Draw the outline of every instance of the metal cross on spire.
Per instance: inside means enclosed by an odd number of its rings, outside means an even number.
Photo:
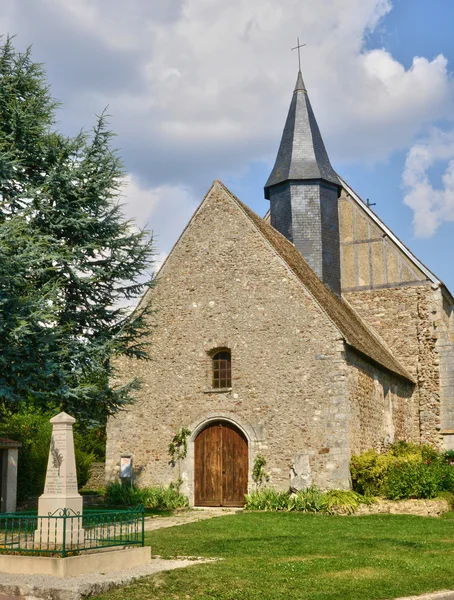
[[[291,49],[292,51],[296,49],[298,49],[298,57],[299,67],[299,71],[301,71],[301,67],[300,52],[300,48],[301,48],[307,45],[305,44],[300,45],[299,36],[297,39],[297,46]]]

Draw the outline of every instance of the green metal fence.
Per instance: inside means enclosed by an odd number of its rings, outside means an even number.
[[[51,514],[43,516],[32,513],[0,513],[0,553],[17,554],[48,554],[64,557],[86,551],[119,546],[144,545],[144,525],[145,511],[143,505],[124,510],[94,511],[85,510],[82,514],[76,513],[70,509],[60,509]]]

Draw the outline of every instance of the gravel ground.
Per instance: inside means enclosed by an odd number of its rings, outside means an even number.
[[[0,600],[4,600],[1,595],[13,596],[16,600],[21,597],[25,600],[79,600],[84,597],[104,592],[112,588],[129,583],[134,580],[163,571],[186,567],[210,561],[205,559],[184,559],[166,560],[158,558],[151,560],[149,564],[118,572],[111,572],[104,574],[89,574],[66,578],[62,578],[46,575],[12,575],[0,572]]]

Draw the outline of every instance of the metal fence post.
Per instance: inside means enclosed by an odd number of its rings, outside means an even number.
[[[66,513],[66,509],[63,509],[63,517],[62,515],[63,523],[63,527],[62,548],[62,558],[66,558],[66,521],[67,517]],[[56,525],[58,528],[58,518],[57,516],[57,521]]]
[[[142,516],[142,531],[141,542],[142,548],[144,545],[144,533],[145,535],[144,527],[145,513],[145,509],[144,505],[141,506]]]

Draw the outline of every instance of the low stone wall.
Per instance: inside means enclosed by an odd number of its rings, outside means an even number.
[[[89,574],[116,571],[120,571],[126,567],[131,568],[147,564],[151,561],[151,547],[133,547],[117,550],[91,552],[75,556],[63,558],[56,557],[0,555],[0,572],[9,574],[50,575],[64,578],[77,576],[83,574]]]
[[[88,490],[96,490],[105,487],[105,462],[96,462],[92,465],[89,479],[84,488]]]
[[[418,500],[414,499],[410,500],[395,501],[380,499],[375,504],[369,505],[360,505],[355,514],[358,515],[383,514],[404,514],[420,516],[434,517],[438,517],[442,514],[450,510],[449,503],[445,500],[440,499],[428,500]]]

